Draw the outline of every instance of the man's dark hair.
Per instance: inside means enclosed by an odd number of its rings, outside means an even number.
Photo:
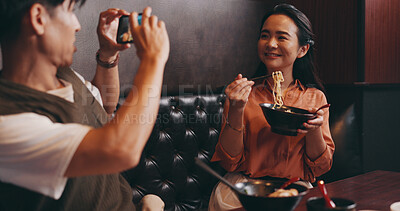
[[[280,4],[275,6],[273,10],[267,13],[263,18],[261,24],[260,32],[265,22],[271,15],[280,14],[285,15],[292,19],[297,26],[298,30],[297,34],[300,46],[308,45],[309,43],[310,47],[306,55],[301,58],[297,59],[294,63],[293,70],[293,75],[294,79],[298,79],[303,85],[315,87],[325,92],[325,90],[320,79],[316,73],[315,54],[314,38],[315,36],[312,30],[312,25],[306,15],[292,5],[286,4]],[[265,65],[261,62],[254,76],[266,75],[266,69]]]
[[[46,7],[50,11],[56,7],[61,4],[67,0],[0,0],[0,43],[6,39],[11,40],[19,35],[22,18],[29,10],[34,3],[39,3]],[[86,0],[71,0],[71,4],[74,2],[80,6],[82,6]]]

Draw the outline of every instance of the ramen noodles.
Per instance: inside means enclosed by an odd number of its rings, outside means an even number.
[[[283,104],[283,95],[281,87],[281,84],[284,80],[283,75],[281,71],[276,71],[272,73],[272,77],[274,81],[273,89],[272,89],[274,101],[274,108],[278,106],[278,108],[282,106]]]

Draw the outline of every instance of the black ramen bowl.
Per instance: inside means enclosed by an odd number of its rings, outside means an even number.
[[[354,201],[342,198],[331,198],[331,200],[335,203],[336,207],[334,208],[329,208],[325,206],[325,202],[324,198],[320,197],[312,197],[307,200],[307,211],[356,211],[356,204]]]
[[[235,191],[240,201],[244,208],[248,211],[293,211],[300,202],[304,195],[308,193],[307,187],[300,185],[296,184],[292,184],[284,189],[289,189],[294,188],[300,193],[296,196],[284,197],[268,197],[269,194],[275,192],[285,181],[269,181],[257,180],[255,181],[239,183],[234,184],[240,191]]]
[[[272,132],[283,135],[292,136],[297,136],[297,129],[303,128],[303,123],[307,121],[316,117],[316,114],[310,112],[306,110],[298,108],[283,105],[274,107],[274,104],[265,103],[261,103],[260,106],[268,123],[270,124]]]

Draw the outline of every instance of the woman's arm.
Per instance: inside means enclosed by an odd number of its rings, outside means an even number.
[[[244,150],[243,139],[244,125],[243,121],[244,109],[251,91],[251,88],[254,83],[253,81],[249,81],[240,74],[239,74],[234,82],[227,86],[225,90],[228,99],[227,104],[225,107],[228,111],[223,113],[226,114],[224,125],[221,132],[219,141],[222,148],[229,156],[234,157],[240,154]]]
[[[324,139],[323,136],[322,129],[321,127],[324,122],[324,112],[325,111],[321,110],[317,112],[317,117],[314,119],[307,121],[308,122],[303,125],[306,129],[304,130],[307,131],[306,136],[306,153],[309,159],[313,161],[317,159],[326,149],[327,148],[327,144]]]
[[[299,130],[298,133],[306,133],[305,142],[305,161],[308,166],[306,172],[306,177],[311,181],[315,179],[315,177],[319,176],[325,173],[330,169],[332,165],[333,155],[335,147],[331,135],[329,125],[329,112],[328,108],[326,108],[317,112],[317,118],[310,120],[304,124],[305,130]],[[321,103],[326,104],[326,98],[324,97]],[[315,112],[316,108],[309,111],[311,112]]]

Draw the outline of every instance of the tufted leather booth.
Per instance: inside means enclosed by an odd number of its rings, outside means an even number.
[[[157,117],[157,121],[142,155],[140,163],[136,168],[125,171],[121,174],[128,180],[133,189],[134,196],[133,203],[138,203],[145,194],[155,194],[161,197],[165,203],[165,210],[198,210],[203,209],[208,206],[208,200],[212,190],[217,181],[214,177],[205,172],[194,164],[194,158],[197,157],[209,164],[216,170],[222,174],[225,172],[221,168],[209,162],[213,153],[219,136],[223,106],[225,100],[225,96],[221,94],[210,94],[212,95],[182,96],[169,96],[161,98],[159,113]]]

